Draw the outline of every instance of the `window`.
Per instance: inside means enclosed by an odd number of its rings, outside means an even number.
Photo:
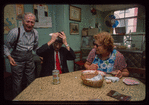
[[[117,27],[125,27],[126,29],[126,34],[128,34],[130,32],[136,32],[137,24],[137,19],[138,11],[138,7],[133,7],[135,8],[131,8],[124,10],[122,10],[114,11],[114,16],[117,18],[115,19],[119,21],[119,23]],[[116,34],[115,29],[114,27],[113,32],[113,34]]]
[[[126,31],[126,34],[129,34],[131,32],[136,32],[137,24],[137,19],[138,11],[138,7],[133,7],[135,8],[131,8],[124,10],[122,10],[114,11],[114,15],[119,22],[118,26],[116,27],[125,27]],[[129,48],[131,44],[131,36],[129,35],[127,36],[125,36],[123,37],[124,41],[123,39],[124,45],[127,45]],[[113,30],[113,34],[116,34],[115,29],[114,27]]]

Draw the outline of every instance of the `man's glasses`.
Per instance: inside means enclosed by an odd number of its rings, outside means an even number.
[[[101,46],[103,45],[100,45],[96,44],[93,40],[93,45],[97,47]]]

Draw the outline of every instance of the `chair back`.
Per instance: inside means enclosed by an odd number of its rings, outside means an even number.
[[[139,79],[141,82],[145,83],[145,77],[146,79],[145,73],[146,75],[145,71],[146,72],[145,68],[141,68],[131,67],[127,67],[128,70],[130,74],[129,75],[129,76]]]
[[[76,51],[74,52],[76,56],[75,62],[76,61],[82,61],[82,52],[80,51]]]
[[[74,71],[79,70],[80,70],[84,69],[84,65],[85,61],[82,60],[82,52],[80,51],[76,51],[74,52],[76,56],[76,59],[74,61]]]

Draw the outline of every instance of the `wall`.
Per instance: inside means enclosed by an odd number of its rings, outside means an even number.
[[[75,51],[76,51],[80,50],[81,44],[81,30],[84,28],[89,28],[87,27],[91,26],[95,27],[95,15],[92,15],[90,11],[91,6],[89,5],[71,5],[74,6],[81,8],[81,22],[80,22],[69,20],[69,5],[56,5],[56,13],[55,17],[56,23],[56,30],[58,31],[62,31],[62,29],[65,33],[67,38],[67,41],[71,48]],[[79,35],[70,35],[69,28],[69,24],[72,23],[78,23],[79,25]],[[73,62],[74,61],[69,61],[67,62],[70,73],[71,72],[72,72],[74,67]]]
[[[52,27],[50,28],[38,28],[37,30],[39,34],[39,46],[40,46],[46,43],[50,40],[49,33],[51,33],[59,31],[64,31],[67,37],[67,41],[71,48],[75,51],[80,50],[81,44],[81,31],[83,28],[87,28],[90,26],[94,27],[95,29],[95,23],[97,22],[101,24],[101,27],[102,31],[110,31],[110,30],[104,23],[104,19],[108,14],[110,12],[105,12],[97,11],[97,15],[92,15],[91,11],[90,13],[91,5],[71,5],[74,6],[81,8],[81,22],[73,21],[69,20],[69,6],[68,4],[60,5],[53,5],[47,4],[48,6],[48,16],[51,16],[52,18]],[[79,35],[70,35],[69,28],[69,23],[71,22],[78,23],[79,25]],[[139,19],[138,18],[138,23],[137,32],[141,32],[144,31],[145,33],[145,19],[141,19],[143,18]],[[32,12],[33,14],[33,4],[24,4],[24,11],[27,12]],[[9,72],[11,72],[10,65],[8,59],[4,59],[6,60],[6,70]],[[73,70],[73,61],[68,61],[68,63],[69,71],[72,72]],[[139,13],[140,13],[145,10],[144,9],[143,7],[139,7]],[[6,37],[6,35],[5,34],[4,37],[4,41]],[[143,21],[143,25],[142,23]]]
[[[50,28],[37,28],[37,30],[39,34],[39,47],[44,44],[48,42],[50,40],[49,33],[51,33],[61,31],[63,30],[65,32],[67,39],[67,41],[71,48],[75,51],[80,50],[81,44],[81,32],[82,28],[88,28],[90,26],[95,27],[95,23],[96,19],[95,20],[95,15],[92,15],[90,11],[91,6],[89,5],[71,5],[74,6],[81,8],[81,22],[73,21],[69,20],[69,5],[53,5],[47,4],[48,6],[48,16],[51,16],[52,18],[52,27]],[[79,35],[70,35],[69,28],[69,23],[71,22],[78,23],[79,25]],[[32,12],[33,14],[33,4],[24,4],[24,12]],[[11,72],[9,61],[8,59],[5,59],[6,65],[6,70],[7,72]],[[68,67],[70,72],[74,71],[73,70],[73,61],[68,61]],[[5,34],[4,37],[4,41],[6,37],[6,35]],[[18,24],[18,21],[17,22]]]
[[[100,24],[100,27],[101,31],[106,31],[110,32],[110,29],[112,28],[107,27],[104,21],[106,20],[104,20],[106,16],[110,13],[109,11],[101,12],[102,11],[97,11],[96,20],[96,22]]]

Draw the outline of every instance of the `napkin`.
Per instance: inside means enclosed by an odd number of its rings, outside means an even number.
[[[54,33],[50,33],[49,36],[52,36],[53,34]]]
[[[124,78],[126,79],[123,79],[123,82],[128,85],[135,85],[139,84],[139,82],[128,78]]]
[[[92,78],[88,78],[85,80],[97,81],[97,80],[101,80],[102,78],[101,74],[98,74],[98,75]]]
[[[109,79],[113,82],[118,82],[119,80],[119,78],[117,77],[105,77],[105,79]]]

